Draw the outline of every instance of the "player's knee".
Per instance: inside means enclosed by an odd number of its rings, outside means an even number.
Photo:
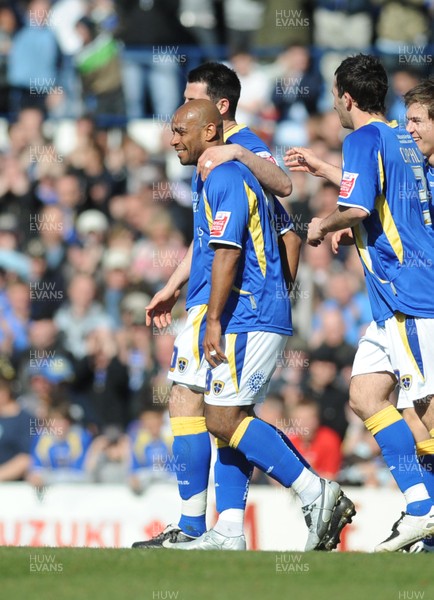
[[[203,400],[201,394],[194,392],[185,386],[180,384],[174,383],[172,387],[169,403],[169,413],[171,417],[199,417],[203,416],[204,412]]]
[[[423,422],[426,428],[430,431],[434,428],[434,396],[429,396],[420,400],[415,403],[415,410],[419,419]]]
[[[216,414],[211,411],[213,410],[206,410],[206,426],[209,432],[214,436],[224,441],[227,441],[225,436],[225,432],[226,428],[224,424],[220,418],[218,418]]]
[[[213,407],[207,406],[205,415],[207,428],[210,433],[221,440],[229,443],[229,442],[236,427],[229,411],[213,410]]]
[[[169,412],[171,417],[175,417],[184,416],[184,412],[186,400],[183,393],[183,389],[178,384],[173,384],[169,400]]]
[[[358,386],[352,382],[350,386],[349,395],[349,405],[352,410],[356,415],[361,416],[362,408],[363,396]]]
[[[402,416],[409,426],[417,422],[421,422],[414,408],[407,408],[402,411]]]

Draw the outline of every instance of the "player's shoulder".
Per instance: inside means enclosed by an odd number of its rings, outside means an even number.
[[[226,143],[236,143],[255,153],[265,153],[270,156],[271,156],[270,150],[263,140],[247,126],[240,125],[235,127],[233,133],[230,132],[226,139]]]
[[[243,163],[236,161],[236,166],[240,173],[242,179],[247,185],[250,188],[256,193],[258,194],[261,187],[259,182],[256,177],[250,169]]]
[[[364,144],[369,144],[372,146],[373,143],[378,143],[382,137],[382,133],[381,128],[377,127],[375,123],[369,123],[359,128],[351,133],[345,138],[344,143],[344,147],[349,148],[359,147],[359,146],[363,149]]]
[[[251,172],[243,163],[236,161],[229,161],[214,168],[208,176],[204,185],[208,199],[220,197],[224,195],[235,194],[239,197],[241,191],[245,189],[245,185],[259,193],[256,189],[257,185],[259,191],[259,184]]]
[[[230,183],[235,180],[242,178],[242,173],[240,167],[241,163],[237,161],[228,161],[219,165],[212,170],[205,181],[205,185],[208,189],[211,185],[215,186],[226,185]]]

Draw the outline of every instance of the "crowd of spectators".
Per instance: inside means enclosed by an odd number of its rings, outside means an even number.
[[[268,142],[281,165],[286,150],[292,145],[307,144],[328,161],[338,165],[344,133],[331,106],[330,77],[342,57],[350,51],[373,50],[382,56],[392,78],[388,110],[391,118],[404,119],[401,97],[425,73],[432,61],[432,15],[429,7],[418,2],[401,3],[381,0],[303,3],[252,0],[194,1],[35,0],[11,3],[0,0],[0,228],[0,481],[26,479],[38,487],[61,481],[125,482],[138,494],[155,481],[174,479],[167,405],[170,389],[166,377],[175,337],[185,317],[183,296],[175,307],[173,323],[163,331],[145,325],[145,307],[181,261],[193,237],[189,184],[192,168],[181,167],[170,145],[170,116],[181,101],[186,72],[207,58],[224,60],[238,72],[243,88],[236,120],[247,124]],[[334,256],[328,240],[317,248],[304,245],[298,279],[292,291],[294,334],[278,361],[268,397],[258,415],[284,430],[320,474],[356,485],[382,485],[391,481],[374,440],[348,408],[348,385],[357,342],[371,319],[363,274],[354,248],[349,247]],[[304,239],[311,216],[327,214],[335,207],[337,187],[301,173],[292,173],[294,192],[282,201],[292,215],[296,230]],[[255,473],[255,482],[269,481]]]

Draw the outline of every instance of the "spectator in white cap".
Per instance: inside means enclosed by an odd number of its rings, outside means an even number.
[[[76,228],[79,236],[84,239],[95,239],[99,241],[103,241],[104,236],[108,229],[109,225],[107,217],[101,212],[95,209],[89,209],[79,215],[76,222]]]
[[[89,209],[80,214],[76,222],[76,228],[79,242],[82,243],[88,256],[91,256],[95,265],[99,263],[103,256],[106,236],[109,226],[108,218],[102,213],[95,209]]]

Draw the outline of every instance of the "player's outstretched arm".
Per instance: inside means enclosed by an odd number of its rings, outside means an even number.
[[[212,266],[211,279],[211,288],[207,314],[207,324],[203,342],[203,348],[206,359],[212,368],[216,367],[220,363],[227,360],[221,347],[221,326],[220,319],[232,288],[237,271],[238,264],[241,253],[241,249],[236,247],[224,245],[214,245],[215,249],[215,253]]]
[[[279,249],[286,286],[289,292],[294,284],[297,273],[302,242],[299,236],[293,231],[289,231],[278,238]]]
[[[182,288],[189,278],[190,274],[193,249],[193,242],[192,242],[185,256],[169,279],[164,288],[155,294],[146,308],[146,325],[151,325],[152,320],[159,329],[168,326],[172,322],[171,313],[173,307],[179,297]]]
[[[366,211],[357,207],[350,207],[338,206],[335,211],[323,219],[314,217],[308,227],[307,242],[313,246],[317,246],[324,240],[325,236],[329,233],[346,229],[353,227],[365,219],[369,215]]]
[[[197,167],[198,172],[204,181],[209,174],[214,168],[223,163],[232,160],[237,160],[247,166],[252,172],[265,190],[275,195],[283,197],[289,196],[292,191],[292,183],[288,175],[277,165],[272,161],[260,156],[238,144],[224,144],[226,145],[217,146],[206,149],[199,159]]]
[[[284,163],[290,170],[298,172],[305,172],[317,177],[322,177],[340,187],[342,176],[342,171],[340,167],[331,164],[317,157],[313,151],[309,149],[300,147],[293,147],[286,152],[284,159]]]

